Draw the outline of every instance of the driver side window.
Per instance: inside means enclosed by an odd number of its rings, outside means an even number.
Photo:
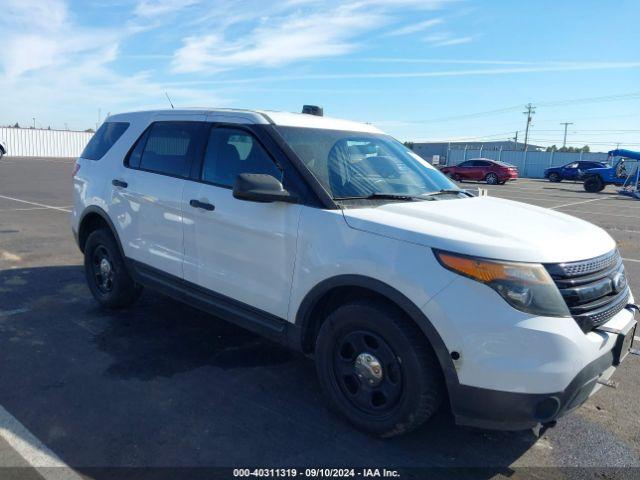
[[[282,174],[272,159],[252,134],[243,130],[232,128],[215,128],[211,129],[204,158],[201,177],[203,181],[224,187],[233,187],[237,176],[242,173],[269,174],[282,182]]]

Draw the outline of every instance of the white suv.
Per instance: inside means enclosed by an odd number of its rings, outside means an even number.
[[[126,307],[136,300],[144,285],[298,349],[315,358],[319,380],[329,404],[358,428],[379,436],[392,436],[418,427],[446,401],[459,424],[517,430],[549,423],[583,403],[607,379],[630,350],[636,324],[633,300],[615,242],[605,231],[580,219],[534,206],[496,198],[471,196],[397,141],[369,125],[306,114],[221,109],[139,112],[110,116],[78,159],[74,175],[75,202],[71,226],[84,257],[88,284],[97,301],[109,308]]]

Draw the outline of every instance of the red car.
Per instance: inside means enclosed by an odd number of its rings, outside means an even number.
[[[455,181],[473,180],[474,181],[484,181],[488,184],[503,184],[510,180],[514,180],[518,178],[518,171],[515,166],[502,162],[489,159],[480,158],[476,159],[471,159],[454,166],[443,167],[441,171]]]

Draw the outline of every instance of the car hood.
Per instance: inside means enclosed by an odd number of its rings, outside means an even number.
[[[523,203],[491,197],[475,197],[464,199],[391,203],[364,208],[343,209],[344,219],[351,228],[429,247],[482,257],[515,261],[549,263],[583,260],[607,253],[615,248],[615,242],[604,230],[586,221],[555,211]]]

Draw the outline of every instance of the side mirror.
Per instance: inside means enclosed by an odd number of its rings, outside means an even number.
[[[265,203],[278,202],[296,203],[298,200],[297,196],[284,189],[282,183],[272,176],[267,174],[254,174],[244,173],[238,175],[234,184],[233,191],[233,197],[242,200]]]

